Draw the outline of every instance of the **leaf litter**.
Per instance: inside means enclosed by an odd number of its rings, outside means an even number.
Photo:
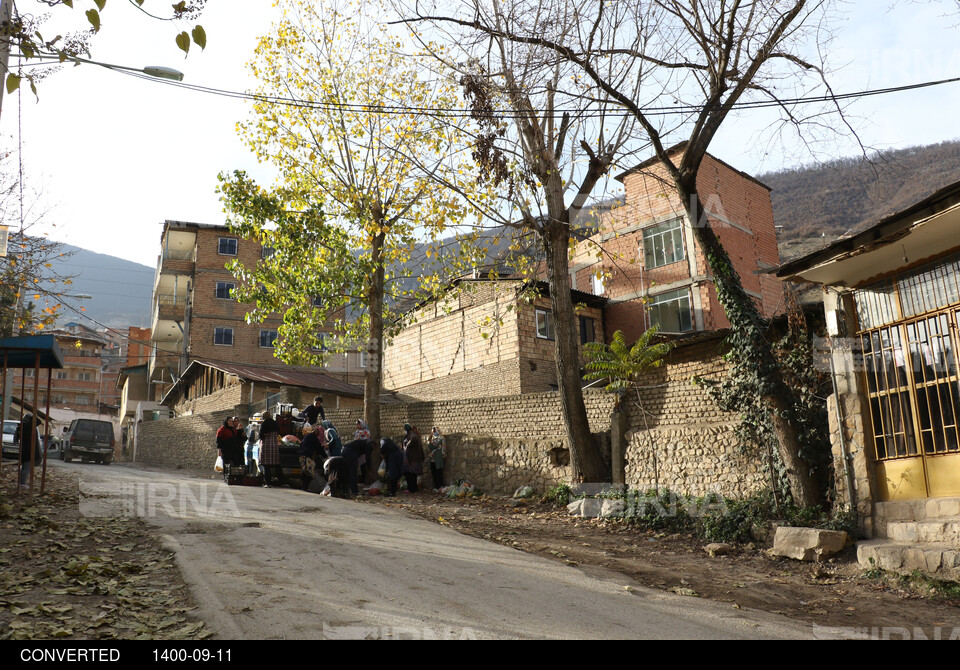
[[[16,468],[5,463],[0,482],[0,640],[76,639],[81,640],[106,639],[195,640],[208,638],[213,634],[196,615],[186,586],[179,573],[172,553],[162,547],[155,533],[139,519],[124,517],[82,517],[79,508],[79,484],[74,474],[48,469],[45,496],[16,495]]]

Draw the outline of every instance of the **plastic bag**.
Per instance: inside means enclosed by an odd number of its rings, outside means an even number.
[[[215,463],[214,470],[215,472],[222,473],[223,471],[223,461],[222,456],[218,456]]]
[[[367,494],[372,496],[381,494],[383,490],[384,486],[383,481],[378,480],[367,488]]]
[[[386,461],[384,460],[386,459],[382,460],[377,472],[379,477],[385,477],[387,470]]]

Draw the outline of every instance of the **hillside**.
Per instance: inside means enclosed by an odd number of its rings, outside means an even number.
[[[156,270],[150,267],[111,256],[64,244],[63,251],[74,254],[64,257],[57,270],[61,275],[73,276],[73,282],[68,291],[71,295],[91,295],[91,299],[68,299],[66,303],[75,307],[82,305],[85,311],[80,312],[64,309],[61,322],[80,320],[84,317],[94,320],[95,324],[119,327],[132,326],[150,327],[152,290]]]
[[[771,187],[775,222],[783,227],[780,239],[781,260],[801,255],[836,238],[874,223],[886,216],[908,207],[947,185],[960,180],[960,141],[950,141],[934,145],[909,148],[874,157],[870,162],[849,158],[841,159],[822,165],[802,167],[756,176],[764,183]]]

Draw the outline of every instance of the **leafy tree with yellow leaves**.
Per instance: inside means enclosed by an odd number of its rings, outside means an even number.
[[[379,437],[383,345],[399,324],[397,308],[447,291],[447,280],[476,263],[479,250],[456,232],[471,218],[473,211],[449,184],[475,191],[469,156],[460,156],[456,123],[442,115],[420,111],[460,107],[453,82],[424,80],[413,62],[395,55],[396,40],[381,22],[360,16],[358,12],[290,0],[281,3],[284,19],[260,40],[250,68],[260,81],[253,120],[239,125],[240,132],[260,160],[278,167],[280,185],[269,191],[242,174],[222,175],[221,190],[232,229],[272,250],[272,254],[255,267],[231,266],[242,285],[233,296],[252,306],[247,319],[261,320],[271,313],[283,313],[276,354],[288,363],[322,363],[331,354],[358,348],[366,354],[364,415],[374,437]],[[402,267],[417,266],[417,278],[400,276]],[[294,105],[277,102],[279,96],[298,100]]]

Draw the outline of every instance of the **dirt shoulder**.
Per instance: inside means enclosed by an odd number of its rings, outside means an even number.
[[[728,555],[709,557],[703,543],[688,536],[645,531],[622,521],[571,517],[563,506],[532,499],[521,501],[489,496],[452,500],[433,493],[401,494],[396,498],[364,497],[363,503],[387,505],[442,524],[466,534],[490,540],[591,572],[626,577],[625,587],[634,584],[728,603],[735,608],[749,608],[778,613],[822,627],[849,629],[850,634],[876,635],[874,628],[921,630],[928,636],[960,634],[960,599],[939,597],[893,578],[879,579],[865,577],[852,550],[819,566],[770,555],[762,547],[740,546]]]
[[[4,462],[0,483],[0,639],[21,640],[65,639],[78,640],[115,639],[175,640],[204,639],[211,634],[194,615],[189,592],[177,568],[172,553],[163,548],[153,531],[136,518],[92,518],[81,515],[77,475],[60,471],[47,471],[46,495],[30,497],[16,494],[16,463]],[[39,476],[34,484],[39,492]]]

